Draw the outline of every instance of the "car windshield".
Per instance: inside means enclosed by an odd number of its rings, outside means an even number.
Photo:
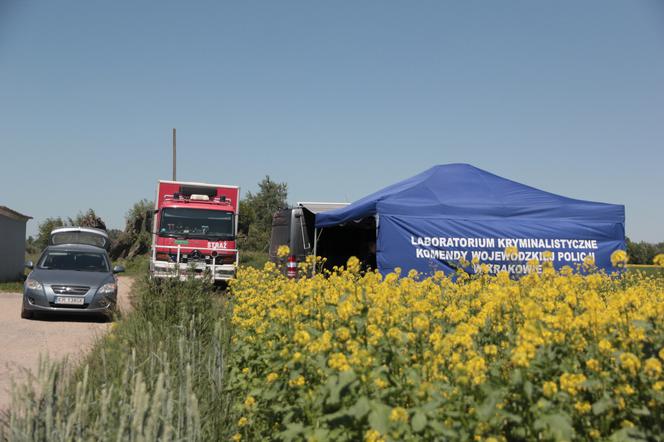
[[[162,211],[160,225],[159,234],[163,236],[215,238],[230,240],[234,239],[234,220],[233,213],[213,210],[182,208],[167,208]]]
[[[59,270],[71,270],[97,272],[109,272],[107,261],[103,254],[91,252],[65,251],[49,251],[42,257],[38,266],[40,269]]]

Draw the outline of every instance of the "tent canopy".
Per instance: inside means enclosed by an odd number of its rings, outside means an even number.
[[[613,271],[610,256],[613,251],[624,248],[624,206],[573,199],[550,193],[506,179],[467,164],[437,165],[415,176],[387,187],[342,208],[316,214],[316,228],[324,228],[340,225],[378,214],[377,257],[378,267],[383,274],[399,267],[405,270],[414,269],[427,273],[437,270],[454,271],[458,265],[454,263],[475,258],[493,265],[493,271],[526,272],[525,263],[533,258],[541,259],[543,250],[554,252],[554,266],[581,264],[586,257],[592,257],[600,268]],[[513,243],[525,252],[512,260],[500,255],[505,248]],[[512,265],[521,260],[519,269]]]
[[[473,219],[496,218],[535,218],[588,220],[624,222],[624,206],[572,199],[544,191],[506,179],[468,164],[449,164],[435,166],[415,176],[384,188],[357,201],[346,207],[318,214],[316,218],[316,227],[329,227],[380,213],[398,215],[438,216],[443,215],[447,218],[468,218]]]

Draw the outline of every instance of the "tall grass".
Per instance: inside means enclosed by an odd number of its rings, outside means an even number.
[[[22,281],[14,281],[12,282],[0,282],[0,292],[21,293],[23,292],[24,282]]]
[[[41,362],[39,372],[25,384],[14,387],[13,402],[4,423],[0,423],[0,438],[12,441],[33,440],[127,440],[131,441],[154,440],[223,440],[229,437],[229,419],[230,405],[226,385],[227,359],[230,340],[229,327],[229,310],[223,295],[208,284],[196,281],[152,283],[145,281],[138,283],[135,310],[121,321],[113,324],[111,332],[101,339],[83,363],[76,368],[64,363]]]
[[[144,275],[148,272],[150,259],[150,255],[146,254],[145,255],[141,255],[130,258],[119,259],[114,262],[115,265],[120,265],[124,266],[125,270],[125,275],[130,276],[140,276]]]
[[[268,253],[260,251],[254,251],[244,250],[240,252],[240,266],[243,266],[256,268],[261,269],[264,265],[269,259]]]
[[[664,278],[664,267],[655,265],[629,265],[628,263],[627,269],[630,274],[641,274],[645,276],[651,276],[660,277]]]

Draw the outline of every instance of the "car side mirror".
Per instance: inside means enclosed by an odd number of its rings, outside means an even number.
[[[125,268],[124,267],[120,265],[115,265],[113,269],[113,273],[116,273],[114,274],[125,272]]]
[[[32,270],[34,267],[34,266],[33,262],[29,260],[25,262],[25,267]]]

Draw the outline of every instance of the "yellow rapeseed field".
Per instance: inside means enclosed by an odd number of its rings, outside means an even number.
[[[234,304],[231,383],[239,398],[235,413],[237,431],[233,440],[382,440],[602,440],[611,437],[621,440],[642,437],[658,440],[664,432],[664,279],[641,275],[610,276],[600,273],[581,275],[564,268],[560,273],[545,265],[544,272],[514,280],[505,275],[469,275],[460,271],[453,279],[440,273],[424,280],[413,272],[402,278],[398,273],[385,276],[373,272],[362,274],[358,260],[351,257],[345,270],[290,281],[270,262],[261,270],[243,268],[231,287]]]

